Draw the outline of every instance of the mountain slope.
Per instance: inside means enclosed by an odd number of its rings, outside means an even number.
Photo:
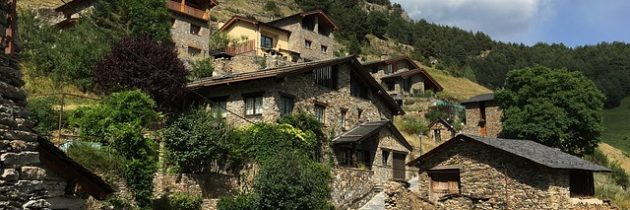
[[[612,109],[608,109],[604,110],[604,125],[605,129],[602,135],[602,141],[606,143],[627,153],[630,153],[630,123],[628,123],[628,119],[630,119],[630,97],[627,97],[622,101],[620,106]]]

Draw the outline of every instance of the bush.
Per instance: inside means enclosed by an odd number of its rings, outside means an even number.
[[[230,145],[237,141],[236,134],[222,119],[212,117],[211,114],[202,108],[196,108],[182,115],[164,130],[164,140],[168,153],[169,160],[174,164],[179,173],[194,173],[199,174],[204,172],[210,168],[215,162],[220,166],[228,162],[232,159],[238,158],[237,155],[229,155],[232,149]]]
[[[112,45],[111,52],[97,63],[94,68],[94,80],[101,88],[107,92],[112,92],[131,89],[139,89],[149,94],[157,103],[159,108],[167,110],[172,110],[176,108],[178,99],[184,94],[187,72],[183,64],[178,57],[173,44],[160,44],[146,37],[140,38],[133,38],[127,37]]]
[[[407,133],[416,135],[421,134],[425,134],[428,130],[428,124],[425,120],[421,118],[416,116],[417,117],[406,115],[402,117],[402,121],[400,127],[401,130]]]
[[[118,92],[104,98],[101,104],[95,106],[79,108],[70,114],[69,119],[69,123],[71,127],[79,128],[81,138],[91,141],[100,141],[106,145],[111,142],[105,141],[108,127],[120,123],[126,123],[142,127],[146,127],[150,124],[160,120],[160,114],[155,111],[156,106],[154,101],[140,90],[134,90],[132,91]]]
[[[168,201],[169,199],[169,205],[171,209],[184,210],[201,210],[202,205],[203,201],[201,197],[193,195],[186,193],[173,193],[175,194],[169,196]]]
[[[218,210],[253,210],[257,209],[256,206],[258,205],[258,201],[254,194],[247,194],[245,195],[241,195],[233,197],[225,197],[220,199],[217,204]]]
[[[206,59],[195,61],[191,63],[191,68],[189,72],[188,79],[190,81],[192,81],[207,77],[212,77],[214,69],[213,64],[213,60],[209,58],[206,58]]]
[[[47,135],[53,130],[58,129],[59,119],[59,111],[54,110],[52,107],[57,101],[54,97],[43,97],[41,98],[35,98],[29,99],[27,107],[30,112],[30,119],[34,122],[33,129],[39,133],[43,135]]]
[[[301,152],[282,152],[269,159],[265,160],[262,164],[260,173],[256,178],[254,184],[254,191],[259,197],[258,209],[334,209],[330,203],[331,193],[330,183],[332,179],[329,167],[311,160]]]
[[[107,176],[114,176],[108,178],[123,178],[124,164],[124,158],[115,151],[108,147],[95,143],[90,142],[74,141],[70,145],[65,152],[71,158],[85,167],[91,170]]]
[[[449,114],[438,107],[430,107],[428,111],[425,115],[425,117],[428,121],[433,122],[441,118],[446,120],[450,119],[450,115]]]
[[[279,7],[277,5],[275,1],[268,0],[270,1],[267,1],[264,7],[265,11],[270,11],[273,16],[278,17],[282,16],[282,14]]]

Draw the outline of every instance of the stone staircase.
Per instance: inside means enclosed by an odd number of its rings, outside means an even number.
[[[384,202],[385,197],[385,193],[381,191],[381,192],[378,193],[373,197],[364,205],[360,208],[357,210],[385,210],[385,200]]]

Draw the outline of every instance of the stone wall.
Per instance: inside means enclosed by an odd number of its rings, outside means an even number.
[[[315,31],[310,31],[302,28],[300,15],[295,18],[287,19],[273,23],[274,25],[290,31],[292,32],[289,38],[289,46],[290,50],[300,53],[301,58],[309,60],[319,60],[333,58],[337,47],[332,32],[328,37],[318,33],[319,23],[316,22]],[[305,47],[305,40],[308,40],[312,42],[310,50]],[[322,45],[327,46],[328,49],[326,53],[322,53],[320,49]]]
[[[532,162],[474,142],[454,144],[448,149],[437,154],[420,165],[420,179],[418,187],[421,198],[431,200],[431,180],[426,170],[437,168],[458,168],[460,176],[460,196],[444,200],[440,202],[444,209],[469,209],[463,207],[474,203],[474,207],[481,209],[564,209],[570,208],[569,195],[569,171],[554,170],[532,163]]]
[[[265,68],[270,68],[279,67],[291,64],[295,64],[293,62],[286,60],[286,58],[278,56],[257,56],[255,52],[253,51],[248,53],[240,54],[229,59],[225,58],[220,58],[214,59],[213,64],[214,69],[213,76],[221,76],[241,73],[252,72],[258,71]]]
[[[385,184],[384,191],[385,196],[384,201],[385,205],[385,209],[390,210],[433,210],[437,208],[435,206],[427,200],[422,199],[414,192],[408,190],[405,183],[390,181]]]
[[[227,109],[236,114],[227,114],[227,121],[237,126],[249,124],[246,120],[254,122],[275,122],[280,116],[280,109],[278,105],[282,94],[294,96],[295,100],[294,112],[302,111],[314,114],[314,106],[316,102],[326,105],[325,116],[325,127],[327,131],[339,134],[343,131],[354,127],[363,122],[393,118],[392,111],[376,93],[370,93],[368,99],[351,96],[350,92],[351,66],[344,64],[339,66],[339,81],[337,90],[332,89],[315,84],[312,74],[301,74],[281,79],[272,79],[247,82],[214,87],[208,91],[198,91],[208,99],[227,96]],[[263,109],[261,115],[245,116],[243,93],[263,93]],[[341,110],[346,110],[346,125],[343,129],[340,122]]]
[[[334,178],[332,186],[332,200],[337,209],[346,209],[361,201],[366,199],[374,191],[375,185],[372,181],[373,172],[368,170],[343,167],[335,167],[333,170],[333,174]]]
[[[487,136],[490,137],[497,137],[501,133],[502,129],[502,124],[501,120],[503,113],[499,106],[496,102],[484,102],[485,104],[486,120],[485,124]],[[479,102],[474,104],[466,104],[466,123],[463,129],[463,133],[468,134],[477,135],[481,135],[480,121],[481,115]]]
[[[195,60],[208,57],[209,55],[209,41],[211,32],[210,30],[209,23],[206,21],[199,20],[188,16],[176,13],[171,11],[171,17],[174,21],[171,30],[172,38],[174,42],[179,55],[180,59],[187,61]],[[201,54],[197,56],[191,56],[188,52],[188,47],[193,47],[201,50]],[[190,34],[191,23],[192,24],[202,27],[201,28],[198,34]]]
[[[66,192],[68,185],[65,180],[48,170],[41,164],[38,149],[39,145],[37,135],[31,131],[32,124],[28,119],[28,113],[25,107],[26,103],[26,94],[19,88],[24,84],[18,69],[17,58],[2,54],[0,58],[0,209],[27,209],[52,208],[81,209],[85,207],[85,201]],[[2,1],[3,7],[8,2]]]
[[[435,122],[432,127],[429,128],[428,135],[427,134],[428,140],[435,142],[436,144],[440,144],[452,138],[453,138],[456,133],[447,127],[447,126],[440,122]],[[436,139],[436,135],[435,130],[439,130],[440,132],[440,139]]]

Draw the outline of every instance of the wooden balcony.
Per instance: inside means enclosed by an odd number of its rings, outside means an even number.
[[[207,21],[209,20],[209,12],[200,9],[194,8],[184,4],[174,1],[168,1],[168,2],[167,6],[169,10],[182,14],[195,18]]]

